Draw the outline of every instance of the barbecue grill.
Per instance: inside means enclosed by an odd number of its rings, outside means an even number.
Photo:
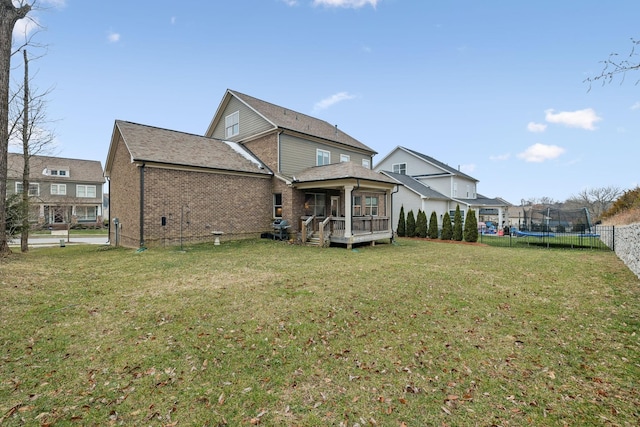
[[[272,224],[273,230],[274,230],[273,237],[275,239],[284,240],[288,240],[288,230],[291,226],[287,220],[280,219],[276,219]]]

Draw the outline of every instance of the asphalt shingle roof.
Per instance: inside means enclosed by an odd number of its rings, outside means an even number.
[[[439,167],[454,175],[457,175],[474,181],[478,181],[478,180],[446,164],[441,162],[434,158],[418,152],[404,147],[399,147],[406,151],[411,153],[422,159]]]
[[[271,171],[267,168],[253,155],[236,143],[155,127],[117,120],[115,124],[121,135],[134,161],[159,163],[163,164],[187,166],[230,171],[245,172],[271,175]]]
[[[67,181],[93,183],[104,183],[103,170],[100,161],[90,160],[74,159],[59,157],[34,155],[30,157],[29,163],[30,173],[30,180],[35,181]],[[7,176],[10,179],[18,180],[22,179],[24,164],[23,154],[8,153]],[[60,177],[47,175],[43,174],[44,169],[49,170],[65,170],[69,171],[69,177]]]
[[[312,182],[329,180],[334,179],[359,179],[393,184],[397,184],[397,182],[381,173],[371,170],[353,162],[342,162],[327,165],[312,167],[305,170],[295,176],[295,182]]]
[[[236,91],[229,90],[230,93],[238,98],[279,128],[287,129],[301,133],[318,137],[352,147],[368,151],[374,154],[378,154],[374,150],[344,132],[335,126],[325,121],[270,103]]]
[[[448,199],[450,198],[437,191],[427,186],[408,175],[395,173],[388,171],[383,171],[383,173],[398,181],[406,187],[412,190],[421,196],[431,199]]]

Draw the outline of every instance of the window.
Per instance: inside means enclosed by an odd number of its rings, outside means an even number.
[[[39,184],[37,183],[31,183],[29,184],[29,188],[28,195],[31,196],[39,196]],[[23,191],[23,183],[21,182],[16,182],[15,192],[18,193],[22,193]]]
[[[273,217],[276,218],[282,218],[282,194],[280,193],[275,193],[277,194],[273,194]]]
[[[76,216],[79,221],[86,221],[91,220],[95,221],[97,218],[97,206],[76,206]]]
[[[68,171],[66,170],[49,170],[49,175],[52,176],[68,177],[69,175]]]
[[[225,137],[228,138],[239,134],[239,112],[237,111],[225,117]]]
[[[326,197],[324,193],[306,193],[305,196],[304,210],[304,214],[308,216],[314,215],[320,217],[326,217]]]
[[[377,216],[378,214],[378,197],[376,196],[368,196],[366,197],[365,198],[365,215]]]
[[[325,150],[318,149],[316,150],[317,154],[317,160],[316,165],[319,166],[326,165],[330,164],[330,152]]]
[[[340,162],[349,162],[350,160],[350,156],[345,154],[340,154]]]
[[[361,196],[354,196],[353,199],[353,216],[362,216],[362,207]]]
[[[51,188],[50,191],[51,195],[66,195],[66,184],[51,184]]]
[[[454,221],[455,215],[455,210],[450,210],[450,216],[451,222],[453,225]],[[462,221],[464,224],[465,212],[465,211],[461,209],[461,211],[460,209]]]
[[[77,185],[76,188],[76,197],[83,198],[95,198],[96,196],[96,186],[94,185]]]
[[[393,164],[393,172],[399,174],[406,175],[406,163],[396,163],[398,164]]]
[[[362,159],[362,166],[366,168],[370,168],[370,160],[368,159]]]

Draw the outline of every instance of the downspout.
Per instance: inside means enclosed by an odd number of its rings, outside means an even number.
[[[351,232],[353,235],[353,202],[354,192],[358,190],[360,186],[359,180],[360,179],[356,178],[356,185],[352,191],[351,195],[352,199],[351,208],[352,211],[350,217],[351,215]],[[362,209],[362,200],[361,202],[361,211]]]
[[[140,209],[139,207],[140,215],[139,222],[140,222],[139,226],[140,230],[140,247],[144,247],[144,180],[145,164],[143,163],[140,168]]]
[[[111,191],[110,180],[108,176],[106,178],[108,184],[109,190],[109,206],[108,213],[109,211],[108,218],[108,238],[107,243],[109,244],[110,243],[111,231]],[[104,190],[103,192],[103,199],[104,197]]]
[[[390,195],[390,201],[389,199],[390,205],[390,226],[392,233],[391,242],[393,243],[395,240],[395,234],[393,231],[393,194],[395,194],[399,192],[399,187],[398,185],[394,186],[396,187],[395,191],[391,192]]]

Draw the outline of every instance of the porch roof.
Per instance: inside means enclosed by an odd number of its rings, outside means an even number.
[[[309,187],[307,184],[328,184],[335,181],[354,180],[362,180],[367,182],[385,187],[391,188],[396,185],[401,185],[396,181],[383,174],[364,167],[353,162],[343,162],[326,165],[313,167],[304,170],[292,178],[293,185]]]

